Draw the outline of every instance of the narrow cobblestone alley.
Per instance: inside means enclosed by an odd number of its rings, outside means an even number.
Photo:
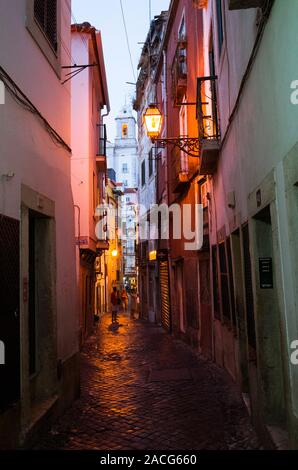
[[[249,449],[260,449],[259,444],[240,396],[226,372],[202,358],[197,358],[187,346],[175,340],[158,326],[146,323],[140,320],[132,320],[122,314],[119,319],[119,327],[110,325],[110,316],[106,315],[102,318],[96,335],[89,339],[83,350],[81,364],[82,372],[81,397],[65,415],[44,435],[34,447],[40,449],[152,450]]]

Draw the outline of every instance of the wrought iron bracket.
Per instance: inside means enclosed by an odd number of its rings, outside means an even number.
[[[200,138],[190,137],[178,137],[176,138],[163,138],[165,139],[157,138],[152,138],[152,142],[156,144],[159,148],[164,148],[168,145],[174,146],[178,148],[189,156],[199,158],[200,142]]]
[[[67,79],[66,79],[62,82],[62,86],[64,84],[73,78],[80,73],[88,68],[95,67],[98,65],[95,63],[91,64],[81,65],[74,64],[73,66],[63,66],[60,68],[65,69],[73,69],[72,71],[66,74]]]

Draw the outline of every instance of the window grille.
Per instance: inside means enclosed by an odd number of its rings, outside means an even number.
[[[57,52],[57,0],[34,0],[34,17],[43,31],[55,52]]]
[[[145,159],[142,163],[141,168],[141,182],[142,186],[144,186],[146,182],[146,174],[145,163]]]
[[[149,178],[152,175],[153,171],[153,149],[151,149],[149,153],[149,159],[148,157],[149,167]]]

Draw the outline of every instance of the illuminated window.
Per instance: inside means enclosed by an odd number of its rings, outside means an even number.
[[[128,136],[128,128],[127,124],[122,124],[122,137],[124,138]]]

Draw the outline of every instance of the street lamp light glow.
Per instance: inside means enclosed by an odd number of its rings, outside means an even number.
[[[157,138],[160,134],[161,129],[162,125],[162,115],[160,111],[156,105],[152,104],[147,108],[147,109],[144,115],[144,121],[148,137],[155,138]]]
[[[112,251],[112,255],[113,257],[117,257],[118,253],[118,252],[116,249]]]

